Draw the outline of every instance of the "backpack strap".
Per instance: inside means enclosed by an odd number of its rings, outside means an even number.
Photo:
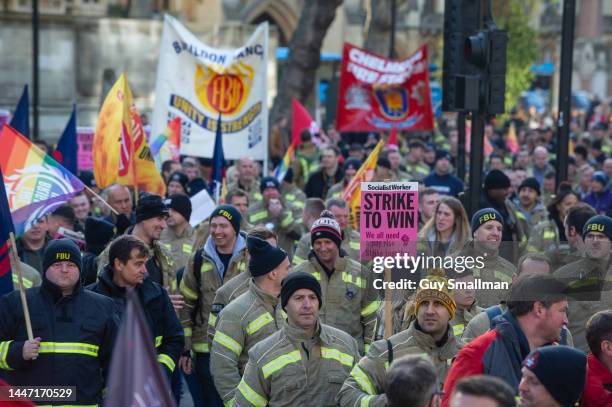
[[[485,311],[489,319],[490,325],[490,329],[494,328],[493,327],[493,319],[498,316],[502,314],[502,310],[500,305],[494,305],[489,307],[485,310]]]

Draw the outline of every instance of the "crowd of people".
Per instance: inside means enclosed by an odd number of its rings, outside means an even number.
[[[555,189],[555,134],[544,122],[535,124],[515,111],[502,127],[485,127],[493,151],[486,158],[481,198],[473,215],[465,212],[464,182],[456,175],[457,129],[444,120],[434,134],[401,134],[398,144],[386,144],[378,158],[372,181],[414,181],[419,183],[417,252],[436,257],[482,257],[484,266],[471,269],[422,269],[417,278],[437,282],[393,295],[390,319],[385,314],[384,293],[374,288],[371,264],[360,261],[360,233],[341,194],[383,135],[370,133],[363,143],[353,143],[333,130],[319,136],[303,130],[292,164],[282,180],[261,171],[262,164],[244,156],[228,167],[223,200],[203,223],[191,226],[192,197],[209,185],[211,160],[188,157],[163,163],[161,170],[168,189],[165,197],[142,193],[135,197],[131,188],[117,184],[100,191],[91,172],[79,174],[87,189],[33,225],[16,241],[34,338],[28,339],[16,268],[12,267],[15,291],[0,298],[0,378],[13,386],[76,386],[76,405],[101,405],[115,337],[125,310],[127,290],[138,293],[160,365],[178,404],[188,391],[195,406],[435,406],[472,407],[476,406],[591,407],[612,406],[612,140],[608,115],[598,115],[584,127],[572,123],[572,146],[567,179]],[[507,284],[507,290],[449,289],[449,280],[471,283],[480,280]],[[507,142],[509,132],[516,132],[519,150],[512,154]]]

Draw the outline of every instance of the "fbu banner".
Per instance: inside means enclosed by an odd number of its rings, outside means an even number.
[[[182,118],[180,150],[181,154],[212,158],[218,119],[221,115],[225,159],[233,159],[248,156],[258,159],[266,159],[268,126],[267,89],[268,26],[266,22],[259,26],[243,47],[235,49],[218,49],[209,47],[200,41],[173,17],[166,15],[162,36],[156,86],[156,99],[152,124],[152,137],[162,134],[171,120],[178,116]]]
[[[403,60],[390,60],[345,42],[344,47],[340,81],[337,117],[337,126],[339,131],[377,131],[388,130],[394,127],[401,131],[412,130],[433,130],[434,126],[428,70],[427,47],[423,46],[411,56]]]

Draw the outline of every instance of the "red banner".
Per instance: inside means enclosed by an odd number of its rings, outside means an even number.
[[[427,48],[423,46],[411,56],[403,60],[391,60],[352,45],[346,42],[344,45],[337,116],[337,130],[342,131],[381,131],[396,128],[401,131],[414,130],[422,131],[433,130],[434,126],[428,71]]]

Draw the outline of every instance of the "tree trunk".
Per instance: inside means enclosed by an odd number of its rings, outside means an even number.
[[[313,89],[316,71],[320,62],[320,52],[323,40],[336,15],[336,9],[342,4],[342,0],[305,0],[298,25],[291,39],[289,46],[290,51],[286,68],[279,84],[278,91],[270,114],[271,126],[277,123],[284,117],[290,123],[291,107],[291,101],[293,97],[304,103]]]
[[[364,44],[364,48],[369,51],[373,52],[386,57],[389,55],[390,40],[391,22],[391,0],[365,0],[370,2],[369,18],[367,18],[366,36]]]

